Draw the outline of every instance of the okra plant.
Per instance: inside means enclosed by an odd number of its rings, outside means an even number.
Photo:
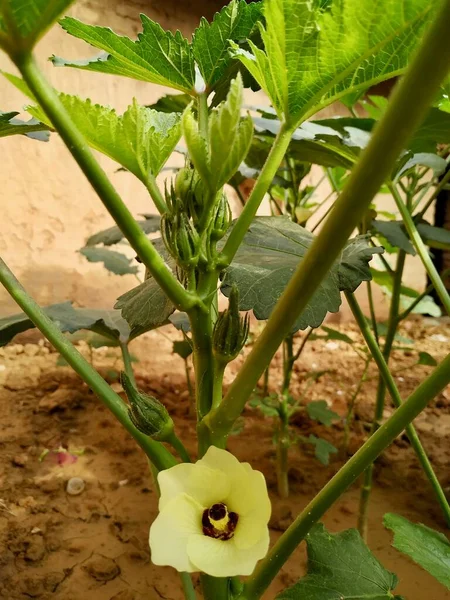
[[[399,174],[414,157],[415,136],[434,102],[444,109],[450,64],[450,0],[265,0],[248,4],[243,0],[233,0],[209,23],[203,19],[190,41],[141,15],[143,30],[136,41],[117,35],[110,28],[88,25],[68,16],[59,21],[65,31],[102,51],[92,59],[77,61],[53,56],[54,65],[128,77],[173,88],[181,111],[167,110],[165,100],[151,109],[133,101],[124,114],[77,97],[60,93],[48,84],[34,57],[34,46],[72,2],[68,0],[0,0],[0,44],[22,76],[5,73],[5,77],[30,97],[32,121],[20,122],[14,112],[0,115],[0,136],[22,134],[43,139],[49,131],[58,133],[147,271],[146,280],[118,299],[115,310],[100,314],[62,304],[44,310],[30,297],[4,262],[0,262],[0,281],[26,314],[2,322],[7,338],[34,323],[137,441],[158,474],[160,513],[150,529],[151,560],[178,570],[186,599],[197,598],[190,573],[199,572],[204,600],[259,599],[297,546],[306,539],[310,561],[307,575],[277,598],[394,598],[397,579],[374,558],[355,529],[331,535],[318,522],[327,510],[361,474],[366,473],[363,491],[367,496],[373,461],[403,430],[407,432],[448,518],[450,511],[444,494],[411,422],[450,381],[449,354],[403,403],[387,364],[389,353],[380,347],[352,292],[371,277],[368,261],[383,250],[370,242],[370,232],[350,238],[364,220],[375,194],[385,184],[396,197],[403,224],[425,265],[447,311],[450,303],[447,290],[435,271],[411,213],[408,187],[405,202],[397,186]],[[338,310],[345,292],[385,386],[399,407],[382,426],[375,417],[372,435],[304,509],[271,549],[269,541],[270,502],[264,476],[226,451],[227,438],[278,347],[294,330],[320,326],[327,313]],[[372,132],[368,127],[360,154],[338,143],[340,154],[352,163],[351,172],[316,236],[287,216],[255,217],[289,150],[299,144],[311,164],[315,138],[321,125],[309,119],[339,98],[350,104],[375,83],[398,76],[402,79]],[[136,390],[127,344],[138,335],[167,322],[176,310],[188,316],[193,353],[199,460],[192,462],[162,402]],[[239,216],[233,221],[224,186],[247,160],[257,129],[251,115],[241,112],[245,86],[264,89],[275,112],[263,124],[270,146],[253,188]],[[114,338],[124,351],[126,405],[62,333],[79,328],[84,317],[84,327]],[[137,222],[90,150],[101,151],[142,181],[161,217],[161,238],[150,241],[151,224]],[[438,559],[448,555],[448,541],[434,531],[387,514],[385,524],[396,533],[396,546],[428,569],[448,588],[449,580]],[[267,322],[225,395],[222,383],[225,366],[238,355],[248,335],[248,310]],[[183,135],[187,151],[185,167],[160,190],[156,178]],[[227,310],[218,311],[218,288],[230,299]],[[429,539],[430,554],[416,548],[416,539]]]

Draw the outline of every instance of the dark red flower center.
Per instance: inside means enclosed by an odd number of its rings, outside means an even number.
[[[238,514],[233,512],[228,512],[227,506],[223,503],[218,503],[213,505],[209,509],[205,509],[202,516],[202,524],[203,534],[216,539],[227,540],[232,538],[238,522]]]

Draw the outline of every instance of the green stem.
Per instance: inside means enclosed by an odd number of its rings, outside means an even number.
[[[450,0],[445,0],[410,67],[393,92],[391,100],[384,115],[376,125],[372,136],[350,176],[332,212],[297,268],[283,294],[277,303],[265,327],[243,365],[219,408],[209,414],[204,423],[215,434],[225,436],[241,413],[258,380],[282,341],[286,337],[295,321],[305,308],[345,245],[353,230],[361,220],[376,193],[392,171],[393,164],[415,130],[423,120],[442,82],[447,74],[450,61]],[[227,260],[231,260],[245,233],[250,224],[263,193],[267,188],[289,143],[290,132],[282,128],[279,135],[257,184],[254,190],[254,201],[249,201],[233,229],[224,251]],[[243,216],[250,204],[253,208]]]
[[[146,186],[149,193],[158,211],[161,215],[167,213],[167,206],[162,194],[158,186],[155,178],[152,174],[148,174],[146,182]]]
[[[372,284],[371,280],[366,282],[367,288],[367,293],[369,304],[370,315],[371,315],[372,326],[377,344],[379,344],[378,328],[375,310],[374,300],[373,295]]]
[[[404,224],[412,243],[421,259],[431,281],[448,315],[450,316],[450,296],[438,272],[429,255],[428,250],[418,231],[415,223],[396,186],[391,181],[389,188],[395,200],[402,217]]]
[[[300,357],[305,347],[307,342],[314,330],[312,326],[308,331],[303,338],[298,350],[295,354],[293,358],[293,362],[295,363]]]
[[[190,318],[193,346],[193,358],[194,362],[196,403],[199,422],[210,410],[212,405],[214,390],[214,383],[215,363],[212,348],[212,327],[210,313],[197,309],[189,314]]]
[[[127,342],[120,342],[120,347],[122,355],[124,366],[125,373],[127,374],[132,384],[135,388],[137,387],[133,368],[132,363],[131,357],[128,346]]]
[[[448,166],[445,174],[439,182],[439,183],[435,188],[432,194],[420,212],[417,216],[422,219],[431,205],[436,199],[440,193],[450,181],[450,169]],[[422,198],[428,190],[429,188],[427,187],[418,199],[414,206],[414,210],[417,207]],[[431,188],[432,183],[431,181],[430,186]]]
[[[283,372],[284,374],[283,379],[282,390],[282,394],[289,394],[290,385],[291,381],[294,362],[293,343],[293,335],[288,335],[283,342]]]
[[[346,490],[366,469],[396,438],[404,429],[410,423],[425,409],[429,402],[441,392],[450,383],[450,353],[434,371],[409,397],[382,426],[334,476],[305,508],[281,537],[263,560],[258,564],[254,573],[247,581],[242,598],[246,600],[258,600],[262,595],[287,560],[315,524],[321,518]]]
[[[222,400],[223,396],[223,381],[225,370],[228,363],[216,360],[215,374],[214,381],[214,389],[213,393],[212,408],[217,408],[220,404]]]
[[[208,139],[208,108],[207,99],[208,97],[206,92],[198,95],[197,101],[198,115],[199,130],[203,138],[206,140]]]
[[[398,324],[398,317],[401,286],[406,256],[405,251],[399,250],[394,278],[388,326],[382,354],[386,363],[388,363]],[[361,491],[358,522],[358,528],[364,540],[367,540],[368,514],[369,502],[372,486],[374,466],[372,463],[365,472]],[[383,415],[385,405],[386,387],[386,383],[381,373],[380,373],[377,390],[374,419],[373,420],[371,430],[371,436],[379,428]]]
[[[201,579],[203,595],[204,600],[229,600],[229,594],[230,582],[228,578],[216,578],[205,574],[201,574]]]
[[[372,356],[376,363],[394,404],[397,409],[403,404],[402,399],[392,374],[385,358],[372,334],[361,309],[354,295],[350,292],[346,292],[346,298]],[[445,495],[415,428],[413,424],[409,424],[405,429],[411,444],[426,475],[429,480],[444,514],[447,525],[450,526],[450,507]]]
[[[356,401],[367,378],[367,374],[369,366],[371,361],[370,355],[366,360],[362,374],[357,386],[348,404],[347,414],[345,419],[344,426],[344,433],[342,447],[342,451],[344,456],[348,455],[350,436],[351,427],[353,422],[354,414],[354,409]]]
[[[241,213],[233,227],[221,253],[221,261],[225,266],[230,264],[252,222],[261,203],[273,180],[287,150],[290,142],[293,131],[286,124],[282,124],[266,161],[255,185]]]
[[[188,358],[184,359],[186,378],[187,385],[189,397],[191,416],[195,416],[195,396],[190,373],[191,369],[189,365]]]
[[[277,485],[278,493],[281,498],[289,498],[288,458],[288,452],[289,448],[288,437],[288,425],[284,419],[280,418],[279,423],[279,429],[277,433],[276,450],[276,463]]]
[[[423,293],[420,294],[402,313],[398,315],[398,322],[400,322],[407,318],[407,317],[426,296],[434,289],[434,285],[430,284]],[[441,278],[444,282],[446,278],[450,273],[450,268],[445,270],[441,274]]]
[[[0,282],[30,319],[76,372],[98,396],[142,448],[154,465],[160,470],[166,469],[176,464],[174,457],[161,443],[153,441],[147,436],[138,431],[133,425],[128,415],[127,405],[122,400],[111,388],[107,383],[83,357],[69,341],[35,301],[30,297],[2,259],[0,259]]]
[[[191,459],[185,447],[177,435],[173,432],[171,436],[166,440],[175,450],[183,462],[191,463]]]
[[[262,395],[263,397],[267,397],[269,393],[269,389],[270,371],[270,365],[268,365],[264,372],[263,383]]]
[[[186,600],[197,600],[197,597],[190,574],[185,572],[180,572],[180,576],[182,583],[185,599]]]
[[[107,209],[142,261],[160,286],[179,310],[188,310],[198,302],[195,297],[187,292],[167,268],[164,261],[135,220],[90,150],[83,136],[74,125],[55,91],[43,76],[32,55],[25,55],[16,64],[24,79],[44,110],[76,161]]]

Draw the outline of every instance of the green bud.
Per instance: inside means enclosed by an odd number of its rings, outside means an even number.
[[[183,212],[178,215],[177,222],[173,230],[173,235],[174,245],[176,249],[176,254],[175,258],[180,266],[186,268],[195,267],[198,261],[200,246],[200,238],[198,233],[191,223],[187,215]]]
[[[184,202],[185,198],[191,193],[194,186],[195,171],[187,167],[182,167],[178,172],[175,179],[175,192],[176,196]]]
[[[211,240],[220,240],[226,233],[232,221],[232,215],[230,207],[227,199],[224,193],[220,193],[220,198],[216,210],[214,217],[213,226],[211,232]]]
[[[239,311],[239,298],[237,285],[233,284],[229,298],[229,304],[227,309],[220,313],[214,327],[213,336],[213,350],[216,357],[219,361],[228,362],[234,360],[242,349],[246,341],[249,331],[249,318],[248,313],[242,318]]]
[[[128,409],[129,416],[134,426],[140,431],[158,441],[166,441],[171,438],[174,430],[174,424],[168,412],[162,403],[155,398],[140,392],[134,387],[130,379],[126,373],[122,372],[121,377],[121,382],[131,406]]]

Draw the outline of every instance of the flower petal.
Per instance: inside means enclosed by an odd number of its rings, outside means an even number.
[[[244,479],[240,482],[240,489],[234,488],[231,493],[232,501],[230,499],[230,510],[233,510],[241,516],[250,515],[257,521],[262,521],[267,524],[270,518],[271,512],[271,504],[264,475],[259,471],[255,470],[247,463],[240,463],[246,474]]]
[[[150,527],[149,541],[151,552],[151,560],[156,565],[171,566],[180,571],[192,572],[197,570],[188,558],[187,546],[189,538],[202,533],[201,521],[203,508],[200,504],[186,494],[180,494],[168,502]]]
[[[267,534],[268,528],[266,520],[256,517],[252,514],[248,515],[240,516],[238,522],[234,535],[233,540],[238,549],[243,550],[250,548],[259,542]]]
[[[200,461],[195,464],[183,463],[177,465],[169,469],[160,472],[158,476],[158,482],[160,486],[161,494],[159,505],[159,510],[163,510],[166,506],[168,502],[180,494],[185,493],[193,498],[205,508],[209,507],[218,502],[222,502],[228,497],[230,488],[230,482],[221,470],[202,465]]]
[[[269,544],[269,538],[268,531],[266,528],[266,533],[257,544],[244,550],[238,548],[232,539],[227,541],[223,541],[202,535],[193,535],[189,537],[187,549],[189,558],[193,565],[199,570],[214,577],[225,577],[250,575],[253,571],[258,561],[266,555]]]

